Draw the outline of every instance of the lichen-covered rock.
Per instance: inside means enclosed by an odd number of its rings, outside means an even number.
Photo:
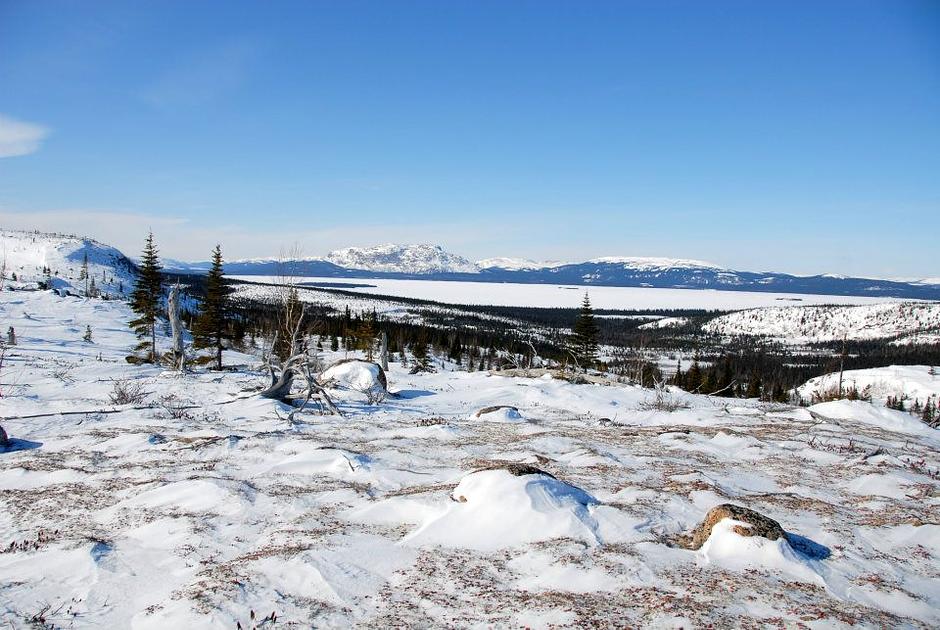
[[[700,549],[710,535],[715,524],[727,518],[744,523],[748,526],[736,525],[732,528],[734,532],[744,537],[759,536],[772,540],[785,538],[786,534],[778,522],[751,509],[731,504],[721,504],[711,509],[706,515],[703,521],[688,534],[682,534],[674,538],[672,542],[677,546],[687,549],[694,550]]]
[[[555,479],[553,475],[530,464],[513,462],[499,463],[479,469],[473,472],[478,472],[488,470],[505,470],[515,476],[519,476],[540,474]]]

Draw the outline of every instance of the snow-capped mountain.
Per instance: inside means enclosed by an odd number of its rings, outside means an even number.
[[[350,247],[333,251],[327,255],[326,260],[338,266],[351,269],[390,273],[419,274],[446,273],[474,273],[478,271],[478,267],[463,257],[447,252],[440,245],[422,244],[408,245],[386,244],[366,248]]]
[[[57,288],[84,289],[85,281],[81,276],[83,264],[87,256],[89,285],[93,279],[95,287],[100,291],[114,295],[126,293],[132,289],[136,273],[134,263],[119,250],[91,239],[77,236],[35,231],[0,230],[0,258],[5,266],[6,281],[23,283],[50,282]]]

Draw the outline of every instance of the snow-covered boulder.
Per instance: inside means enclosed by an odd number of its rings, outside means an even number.
[[[387,393],[388,382],[385,372],[379,364],[357,359],[344,359],[329,367],[320,374],[320,382],[326,386],[339,386],[369,395],[382,394]]]
[[[731,504],[721,504],[711,509],[700,524],[695,527],[690,534],[680,535],[674,541],[677,546],[692,550],[699,550],[709,537],[715,525],[726,519],[732,519],[737,523],[731,530],[743,537],[758,536],[771,540],[777,540],[785,537],[785,533],[778,522],[751,509]]]
[[[516,407],[507,405],[496,405],[482,408],[478,410],[471,415],[471,420],[482,420],[492,422],[521,422],[525,419]]]
[[[597,524],[591,514],[598,501],[588,493],[530,465],[512,465],[476,471],[466,475],[452,492],[449,505],[406,538],[406,543],[414,545],[439,545],[451,547],[493,550],[535,541],[566,537],[598,543]]]
[[[699,552],[700,563],[713,564],[734,570],[768,569],[787,574],[800,581],[812,583],[822,586],[826,585],[811,559],[792,547],[785,535],[772,540],[760,535],[750,535],[743,533],[755,528],[748,523],[730,518],[725,518],[715,523]]]

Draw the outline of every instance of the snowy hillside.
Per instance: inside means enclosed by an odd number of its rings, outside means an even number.
[[[843,385],[845,389],[854,388],[861,392],[866,391],[876,403],[883,403],[890,397],[901,399],[925,401],[929,398],[940,397],[940,366],[914,366],[892,366],[853,370],[846,370],[843,374]],[[811,379],[797,390],[799,395],[805,400],[811,400],[814,393],[823,394],[838,389],[839,373],[835,372]]]
[[[328,254],[326,260],[336,265],[351,269],[409,274],[452,273],[473,273],[478,271],[477,267],[465,258],[447,252],[440,246],[427,244],[407,245],[386,244],[367,248],[351,247],[333,251]]]
[[[850,340],[861,340],[903,337],[940,329],[940,303],[899,302],[854,306],[792,306],[755,309],[736,312],[713,319],[702,326],[705,332],[726,336],[742,335],[775,338],[798,343],[824,342],[840,340],[844,337]]]
[[[80,278],[83,262],[87,255],[89,282],[92,278],[100,291],[114,295],[129,292],[133,286],[135,275],[133,263],[117,249],[90,239],[67,235],[9,230],[0,230],[0,259],[5,260],[7,278],[11,279],[14,274],[20,283],[32,283],[51,280],[53,285],[58,288],[70,287],[75,290],[84,291],[85,281]]]
[[[136,340],[124,323],[131,318],[126,303],[24,292],[0,292],[0,321],[17,329],[19,344],[8,349],[3,367],[2,426],[14,440],[0,449],[0,626],[118,628],[471,627],[937,627],[940,623],[940,527],[936,523],[940,434],[905,414],[865,403],[837,402],[801,409],[672,393],[688,407],[671,413],[651,408],[652,392],[629,386],[576,385],[566,381],[447,371],[415,376],[393,363],[387,377],[395,396],[376,403],[354,388],[331,389],[344,417],[301,414],[289,424],[286,405],[256,396],[266,376],[254,356],[226,353],[231,372],[168,373],[154,366],[126,364],[123,357]],[[782,538],[743,537],[737,521],[720,520],[698,552],[673,546],[676,535],[689,530],[721,502],[748,507],[780,522]],[[115,381],[141,387],[139,403],[114,404]],[[86,324],[93,327],[93,341],[81,340]],[[327,364],[345,355],[326,353]]]

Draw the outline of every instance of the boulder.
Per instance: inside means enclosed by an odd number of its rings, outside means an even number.
[[[320,375],[320,381],[323,385],[338,384],[360,392],[380,391],[387,392],[388,382],[385,372],[379,364],[358,359],[343,359],[335,363],[323,371]]]
[[[731,519],[747,525],[736,525],[731,529],[736,533],[744,537],[759,536],[771,540],[786,539],[786,534],[778,522],[751,509],[731,504],[721,504],[711,509],[706,515],[703,521],[693,529],[691,533],[679,535],[672,540],[675,545],[690,550],[699,550],[710,535],[715,524],[725,519]]]
[[[10,441],[7,434],[1,425],[0,428],[0,447],[5,447],[9,445]]]

